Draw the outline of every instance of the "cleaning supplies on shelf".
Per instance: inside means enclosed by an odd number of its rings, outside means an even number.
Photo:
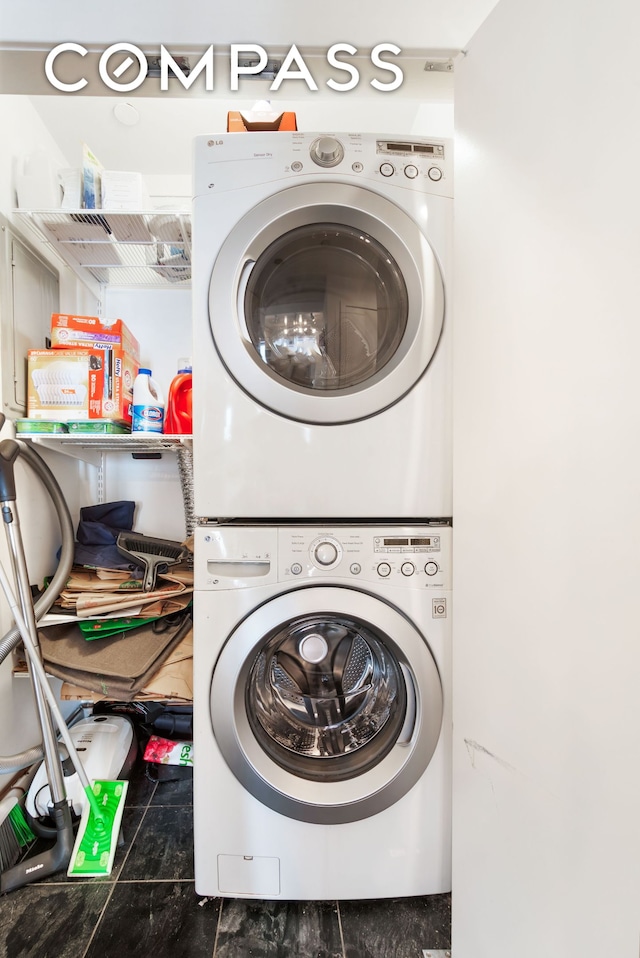
[[[190,435],[192,431],[192,364],[190,358],[181,358],[178,362],[178,371],[170,385],[165,412],[164,433],[174,435]]]
[[[162,433],[164,417],[164,399],[158,383],[153,379],[151,369],[143,367],[139,369],[134,382],[133,391],[132,432]]]

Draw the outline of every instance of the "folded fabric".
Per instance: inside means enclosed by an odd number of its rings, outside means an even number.
[[[87,545],[114,544],[119,531],[132,531],[135,506],[135,502],[124,500],[84,507],[80,509],[80,519],[77,530],[76,537],[78,542]]]
[[[133,577],[142,579],[142,571],[120,553],[115,544],[86,545],[76,542],[74,546],[74,564],[81,566],[85,566],[89,568],[104,568],[129,571]]]
[[[135,508],[135,502],[127,500],[108,502],[81,508],[74,552],[74,561],[79,565],[130,570],[135,570],[136,566],[118,551],[115,544],[119,531],[132,531]]]
[[[162,631],[158,631],[155,622],[116,636],[112,636],[101,642],[87,642],[77,624],[58,625],[38,630],[40,645],[45,667],[49,673],[69,683],[88,689],[117,700],[128,701],[149,681],[192,628],[191,614],[182,613]]]

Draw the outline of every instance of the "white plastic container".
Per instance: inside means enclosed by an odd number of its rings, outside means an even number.
[[[61,204],[61,187],[57,169],[52,160],[45,150],[39,149],[18,161],[16,173],[16,187],[18,206],[23,209],[58,209]]]
[[[164,399],[158,383],[153,379],[151,370],[147,368],[140,368],[134,382],[133,391],[132,432],[162,433],[164,418]]]

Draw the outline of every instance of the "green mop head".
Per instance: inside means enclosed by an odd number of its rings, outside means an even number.
[[[96,780],[86,792],[88,800],[83,809],[71,858],[67,873],[68,877],[97,877],[111,874],[128,785],[126,780],[110,781]]]

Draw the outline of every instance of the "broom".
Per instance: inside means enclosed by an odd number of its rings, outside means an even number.
[[[26,793],[26,786],[31,775],[18,772],[3,791],[0,801],[0,871],[4,871],[14,865],[19,859],[23,849],[36,837],[30,827],[24,815],[21,803]]]

